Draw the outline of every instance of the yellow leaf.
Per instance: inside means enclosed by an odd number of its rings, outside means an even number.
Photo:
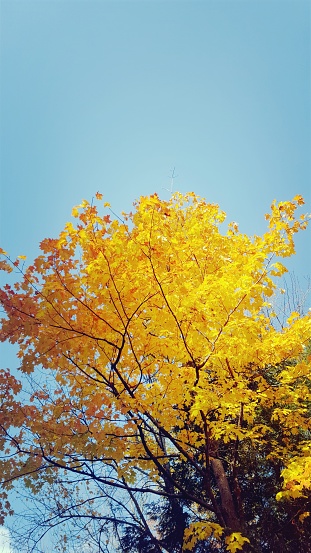
[[[238,550],[242,550],[245,543],[250,543],[249,539],[243,536],[242,535],[242,534],[238,532],[234,532],[229,536],[226,537],[225,540],[227,550],[231,552],[229,553],[234,553]]]
[[[310,516],[310,512],[309,511],[305,511],[307,512],[302,512],[304,513],[300,514],[299,519],[300,522],[303,522],[305,518],[309,517]]]

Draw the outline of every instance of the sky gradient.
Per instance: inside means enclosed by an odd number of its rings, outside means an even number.
[[[157,192],[164,198],[170,185],[169,175],[176,166],[175,188],[183,192],[191,190],[220,205],[248,234],[263,230],[263,216],[273,199],[286,200],[301,192],[310,205],[310,154],[311,150],[310,83],[310,3],[305,1],[150,1],[27,1],[3,0],[1,6],[1,242],[5,249],[30,256],[36,253],[38,244],[45,236],[56,236],[70,216],[72,206],[100,190],[116,211],[129,210],[134,200],[141,195]]]
[[[13,256],[23,254],[31,261],[39,252],[38,246],[43,238],[57,236],[70,216],[72,207],[84,198],[90,201],[97,191],[101,191],[116,213],[130,211],[134,199],[155,192],[168,200],[172,172],[175,166],[174,190],[193,191],[218,205],[228,213],[228,219],[237,221],[242,231],[251,234],[265,232],[265,215],[273,199],[286,200],[301,193],[306,201],[306,211],[311,211],[311,69],[311,3],[305,0],[155,1],[106,0],[2,0],[0,6],[1,88],[0,163],[0,245]],[[310,229],[297,239],[297,255],[288,265],[301,279],[311,274],[310,235]],[[2,346],[2,360],[7,365],[17,364],[10,349]]]

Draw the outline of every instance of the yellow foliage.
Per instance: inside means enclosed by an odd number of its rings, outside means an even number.
[[[226,547],[229,552],[230,550],[230,553],[234,553],[239,550],[242,550],[245,543],[250,543],[250,540],[247,538],[242,536],[242,534],[238,532],[234,532],[225,538]]]
[[[187,551],[191,551],[195,546],[198,541],[206,539],[212,537],[216,539],[221,538],[224,530],[219,524],[214,523],[206,521],[191,523],[190,526],[185,530],[184,539],[184,543],[183,550]]]
[[[299,515],[299,521],[302,522],[306,519],[305,518],[309,517],[310,516],[310,512],[308,511],[304,512]]]
[[[263,236],[250,237],[241,233],[235,223],[229,224],[227,232],[222,230],[225,215],[218,207],[191,193],[184,195],[177,193],[167,202],[155,195],[140,198],[133,213],[124,216],[124,221],[111,219],[107,211],[102,215],[85,200],[71,211],[76,221],[67,223],[57,240],[46,239],[41,244],[42,254],[26,270],[21,283],[2,288],[0,299],[6,314],[1,323],[0,340],[18,344],[21,371],[29,374],[39,366],[55,375],[55,386],[34,394],[21,413],[8,396],[6,405],[12,424],[26,432],[32,448],[28,455],[37,461],[24,466],[37,471],[41,461],[78,471],[76,458],[117,466],[117,477],[133,483],[138,472],[147,474],[154,488],[159,474],[165,474],[168,460],[177,455],[207,474],[219,443],[232,449],[232,444],[247,443],[254,448],[268,440],[273,425],[279,425],[282,444],[271,443],[271,457],[281,458],[284,463],[284,490],[279,492],[278,499],[301,496],[310,487],[311,461],[304,444],[296,445],[295,435],[308,426],[306,406],[311,394],[306,383],[310,373],[310,360],[302,359],[303,346],[311,337],[311,316],[300,317],[296,311],[289,316],[286,328],[280,330],[274,326],[269,303],[276,291],[275,279],[286,271],[285,265],[274,260],[294,254],[293,234],[306,226],[307,216],[295,217],[295,209],[304,202],[299,195],[290,202],[273,203],[267,219],[269,228]],[[216,508],[213,521],[193,522],[186,531],[186,547],[191,549],[198,540],[210,537],[221,539],[225,525]],[[238,531],[224,538],[228,551],[235,553],[248,541]],[[6,477],[26,474],[23,466],[8,459],[5,468]],[[207,487],[193,502],[208,510],[214,499]],[[10,259],[1,249],[0,269],[9,271]],[[271,411],[270,421],[261,422],[261,410]],[[271,367],[281,367],[271,378]],[[103,195],[98,192],[95,199],[101,200]],[[18,259],[10,264],[18,266]],[[32,477],[27,475],[29,487]]]

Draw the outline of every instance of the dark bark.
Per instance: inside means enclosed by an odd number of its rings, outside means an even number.
[[[241,523],[237,515],[227,477],[221,460],[217,458],[212,457],[210,460],[213,471],[218,488],[220,493],[221,503],[221,509],[224,520],[226,525],[231,531],[242,532]]]

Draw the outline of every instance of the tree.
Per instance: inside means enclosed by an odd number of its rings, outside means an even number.
[[[8,271],[19,267],[23,278],[12,286],[5,284],[0,297],[4,312],[0,340],[18,344],[21,374],[30,382],[31,396],[23,394],[16,379],[5,370],[0,377],[2,409],[0,414],[2,459],[3,517],[10,508],[6,499],[11,487],[21,480],[36,498],[43,492],[54,499],[54,508],[44,512],[45,530],[66,521],[90,532],[84,521],[94,522],[93,537],[100,552],[119,547],[122,551],[177,552],[182,548],[199,552],[201,546],[210,551],[264,551],[265,536],[258,535],[257,514],[260,509],[254,491],[263,471],[272,475],[271,496],[261,508],[274,510],[282,521],[282,512],[291,513],[301,543],[308,520],[311,463],[310,448],[310,359],[303,350],[311,336],[311,317],[292,312],[284,328],[274,325],[275,313],[269,307],[277,288],[274,280],[287,270],[278,259],[294,254],[294,234],[307,226],[307,215],[294,215],[303,200],[299,195],[290,202],[272,203],[265,235],[248,237],[233,222],[222,232],[225,213],[191,193],[184,196],[177,193],[166,203],[155,195],[139,199],[132,214],[123,214],[124,220],[113,220],[85,201],[71,212],[78,224],[68,223],[58,239],[45,239],[41,244],[42,254],[27,269],[20,268],[23,256],[13,262],[2,249],[1,269]]]

